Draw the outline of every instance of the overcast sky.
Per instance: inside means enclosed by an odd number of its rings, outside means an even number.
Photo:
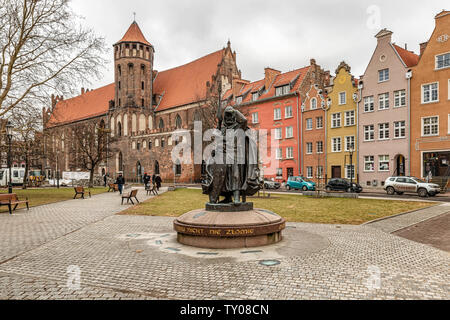
[[[315,58],[317,63],[333,74],[340,61],[345,60],[352,68],[352,72],[356,77],[362,75],[376,45],[375,34],[382,28],[387,28],[394,32],[392,40],[402,47],[406,42],[409,49],[418,53],[420,43],[428,40],[434,27],[434,16],[443,9],[449,10],[448,0],[408,1],[404,0],[388,1],[370,1],[314,0],[310,1],[278,0],[157,0],[72,0],[72,6],[75,12],[86,19],[82,22],[88,27],[93,28],[98,35],[104,37],[110,47],[109,58],[111,62],[105,67],[103,80],[92,82],[91,89],[114,82],[112,44],[120,40],[133,20],[133,12],[136,12],[136,20],[147,39],[155,47],[155,62],[154,69],[162,71],[183,64],[225,47],[229,38],[233,50],[237,51],[237,63],[244,79],[254,81],[264,78],[264,67],[271,67],[284,72],[308,65],[311,58]]]

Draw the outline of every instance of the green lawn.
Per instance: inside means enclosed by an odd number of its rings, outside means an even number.
[[[384,200],[360,199],[334,198],[317,198],[294,195],[280,195],[276,194],[269,198],[250,198],[248,201],[254,202],[255,208],[262,208],[270,210],[284,217],[287,221],[296,222],[304,222],[334,224],[351,224],[356,225],[379,218],[413,210],[428,207],[435,204],[424,202],[390,201]],[[200,190],[186,189],[178,189],[172,192],[167,192],[158,197],[149,200],[127,210],[120,214],[141,215],[164,216],[177,217],[191,210],[203,208],[208,200],[207,196],[202,194]]]
[[[28,198],[30,206],[36,206],[51,203],[72,199],[75,193],[73,188],[44,188],[28,189],[24,190],[20,188],[15,188],[12,192],[17,194],[20,200]],[[90,189],[92,195],[98,194],[102,193],[107,192],[108,188],[100,187],[96,187]],[[8,206],[0,206],[0,212],[8,212]],[[7,189],[1,189],[0,193],[7,193]],[[25,207],[25,205],[20,205],[20,208]]]

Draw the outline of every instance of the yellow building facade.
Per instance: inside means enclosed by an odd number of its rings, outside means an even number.
[[[357,94],[358,90],[356,81],[350,73],[351,69],[345,62],[341,62],[336,71],[336,75],[331,86],[327,90],[328,94],[327,107],[327,162],[327,180],[334,178],[345,178],[350,179],[353,171],[353,182],[357,179],[357,142]]]

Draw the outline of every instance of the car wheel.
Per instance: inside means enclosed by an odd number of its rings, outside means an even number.
[[[388,195],[394,195],[395,193],[395,189],[392,187],[388,187],[386,190]]]
[[[331,192],[332,191],[330,187],[328,186],[325,188],[326,192]]]
[[[308,191],[308,190],[307,186],[303,186],[302,189],[304,191]]]
[[[291,190],[291,188],[288,184],[286,187],[287,190]]]
[[[426,189],[422,188],[418,190],[418,195],[421,197],[427,197],[428,195],[428,193]]]

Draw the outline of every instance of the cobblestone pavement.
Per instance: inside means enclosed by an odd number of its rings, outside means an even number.
[[[191,248],[176,243],[172,228],[173,218],[161,217],[111,215],[121,209],[115,203],[115,195],[100,195],[93,202],[64,203],[58,204],[66,213],[64,219],[54,204],[30,210],[28,220],[21,216],[14,217],[0,216],[0,242],[9,239],[8,246],[2,244],[0,251],[0,298],[7,299],[375,299],[450,299],[449,253],[398,237],[368,225],[355,226],[289,223],[282,243],[273,246],[241,251],[216,252]],[[67,284],[71,276],[69,266],[77,266],[80,271],[80,290],[69,290]],[[279,265],[265,266],[259,260],[272,258],[279,260]],[[6,248],[13,245],[15,249]]]

